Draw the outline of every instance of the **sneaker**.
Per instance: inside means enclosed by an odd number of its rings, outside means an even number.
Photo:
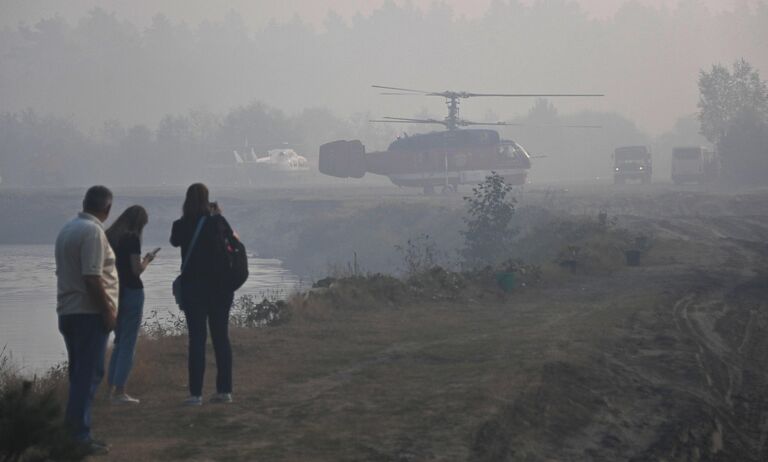
[[[139,404],[140,400],[136,398],[132,397],[125,393],[121,394],[112,396],[111,401],[112,404]]]
[[[210,398],[210,402],[213,403],[232,403],[233,401],[231,393],[216,393]]]
[[[191,395],[183,401],[183,405],[188,406],[201,406],[203,402],[202,398],[201,396],[197,396]]]

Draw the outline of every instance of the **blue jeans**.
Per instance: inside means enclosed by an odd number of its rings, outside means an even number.
[[[71,427],[76,440],[86,442],[91,440],[91,410],[93,398],[97,388],[104,374],[104,357],[109,333],[105,329],[101,314],[74,314],[59,316],[59,330],[63,336],[66,345],[68,357],[69,391],[65,417]]]
[[[205,369],[205,361],[208,324],[210,328],[217,368],[216,387],[218,393],[232,393],[232,356],[231,347],[228,335],[229,315],[232,303],[232,294],[220,300],[188,303],[183,306],[187,323],[189,340],[188,354],[189,391],[191,396],[201,396]]]
[[[120,295],[116,329],[115,330],[114,345],[110,360],[108,372],[108,384],[120,388],[125,386],[133,364],[136,343],[141,325],[145,298],[143,289],[122,288]]]

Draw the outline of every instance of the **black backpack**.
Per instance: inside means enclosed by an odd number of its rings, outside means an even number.
[[[222,290],[226,292],[233,292],[240,288],[245,282],[249,276],[248,268],[247,253],[244,245],[238,238],[224,220],[220,220],[218,229],[215,265],[216,273],[219,277],[219,285]]]

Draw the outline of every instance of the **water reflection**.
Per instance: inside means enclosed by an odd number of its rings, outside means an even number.
[[[56,285],[53,245],[0,245],[0,351],[5,346],[15,363],[28,372],[40,371],[65,359],[64,343],[57,329],[57,319],[55,311]],[[145,244],[145,248],[163,247],[155,261],[150,265],[142,276],[146,293],[145,314],[156,310],[159,316],[178,311],[170,290],[172,281],[179,272],[180,259],[178,250],[167,245],[157,245]],[[295,275],[282,267],[279,260],[251,258],[249,260],[250,278],[237,293],[259,295],[276,291],[287,293],[296,289],[300,282]]]

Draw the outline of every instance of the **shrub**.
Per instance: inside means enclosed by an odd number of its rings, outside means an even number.
[[[152,310],[149,315],[145,317],[142,323],[142,330],[144,334],[150,337],[155,338],[181,335],[186,329],[186,321],[183,315],[172,312],[168,312],[163,316],[156,310]]]
[[[261,327],[273,325],[284,319],[286,304],[285,302],[274,297],[270,298],[264,296],[260,302],[257,302],[257,297],[250,295],[243,295],[235,301],[230,318],[230,324],[236,327],[244,327],[248,328],[257,327]]]
[[[434,242],[430,240],[429,234],[422,234],[417,237],[412,239],[408,239],[405,246],[395,246],[395,248],[402,256],[405,267],[404,271],[407,276],[412,276],[416,274],[425,272],[436,266],[436,248]]]
[[[26,380],[19,376],[18,371],[14,369],[8,356],[3,350],[0,354],[0,460],[5,461],[66,460],[81,460],[84,454],[71,437],[62,415],[62,408],[57,396],[57,388],[65,379],[65,366],[56,366],[41,378]]]
[[[508,197],[513,188],[505,183],[504,178],[493,171],[485,180],[473,189],[473,194],[464,198],[468,208],[467,215],[464,219],[467,229],[461,232],[465,240],[465,246],[461,253],[466,264],[470,267],[489,265],[496,265],[507,257],[511,242],[516,233],[510,226],[515,210],[515,197]]]

